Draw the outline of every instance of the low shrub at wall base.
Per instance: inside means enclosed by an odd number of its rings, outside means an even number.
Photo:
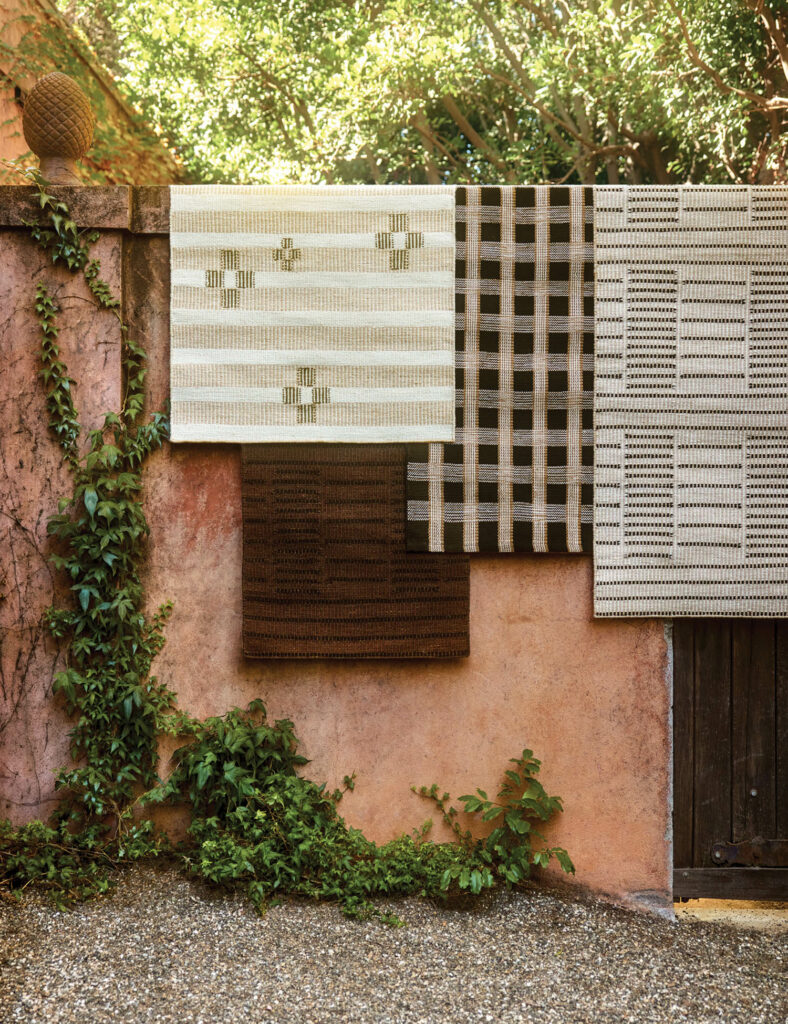
[[[353,916],[373,913],[372,898],[400,895],[442,896],[464,891],[477,895],[501,882],[512,885],[529,878],[533,866],[546,865],[555,855],[566,872],[575,870],[564,849],[533,846],[534,837],[543,839],[534,826],[562,809],[560,799],[548,796],[536,778],[540,765],[528,750],[512,762],[518,770],[509,770],[496,804],[483,793],[459,798],[465,812],[480,815],[484,821],[503,820],[487,839],[476,839],[457,825],[458,810],[448,804],[449,794],[438,795],[437,785],[418,791],[434,802],[458,839],[453,844],[429,841],[430,820],[414,833],[379,846],[345,823],[336,809],[344,790],[329,791],[297,773],[308,761],[299,755],[291,721],[268,722],[262,701],[255,701],[244,711],[235,709],[222,717],[191,724],[192,740],[175,753],[176,767],[168,781],[147,794],[145,801],[185,801],[193,816],[189,832],[193,842],[180,852],[186,870],[220,884],[243,883],[258,909],[271,897],[284,893],[340,901],[345,912]],[[345,790],[354,788],[354,778],[344,778]]]
[[[376,908],[373,899],[414,894],[444,898],[461,892],[476,895],[499,884],[518,885],[555,856],[564,871],[575,871],[566,850],[547,846],[537,826],[562,810],[560,798],[548,796],[537,777],[541,764],[528,749],[514,759],[495,802],[482,791],[460,797],[461,811],[496,824],[487,839],[478,839],[458,825],[458,811],[436,785],[415,790],[434,804],[455,835],[455,842],[431,842],[429,821],[413,833],[379,846],[345,823],[337,810],[344,790],[329,791],[299,774],[308,761],[299,754],[293,724],[285,719],[269,723],[262,701],[200,722],[177,708],[176,695],[149,672],[163,644],[169,603],[147,618],[140,572],[149,530],[141,501],[141,469],[147,456],[168,438],[168,419],[162,411],[143,424],[145,351],[130,335],[89,247],[98,237],[80,232],[64,204],[51,195],[37,172],[29,170],[45,220],[29,225],[33,239],[58,263],[83,276],[99,308],[118,318],[125,389],[120,410],[105,414],[103,428],[89,432],[85,451],[75,399],[75,385],[59,355],[56,304],[44,283],[38,283],[34,306],[41,331],[42,378],[51,427],[73,475],[74,487],[47,524],[59,547],[52,560],[69,581],[73,599],[68,607],[50,609],[48,625],[65,650],[67,667],[52,682],[75,722],[70,734],[73,766],[60,771],[56,782],[61,801],[48,824],[38,820],[18,828],[0,820],[0,896],[33,885],[48,889],[59,907],[109,891],[118,865],[160,855],[175,856],[186,871],[220,885],[243,885],[260,911],[274,897],[292,895],[338,901],[347,915],[398,920]],[[150,804],[185,804],[191,818],[187,841],[175,848],[145,813]],[[164,781],[158,777],[158,741],[164,735],[184,737],[172,774]],[[345,789],[353,789],[355,779],[345,777]]]

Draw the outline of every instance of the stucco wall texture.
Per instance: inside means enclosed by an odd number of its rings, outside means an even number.
[[[191,713],[205,717],[262,697],[271,716],[292,718],[313,779],[337,786],[345,774],[357,772],[357,787],[341,803],[346,820],[381,841],[421,824],[433,810],[409,788],[434,781],[456,796],[479,787],[496,792],[507,762],[527,746],[544,762],[542,779],[549,792],[562,795],[566,810],[549,830],[549,839],[568,848],[577,868],[576,882],[629,902],[658,907],[670,897],[670,714],[669,645],[662,621],[595,621],[592,616],[592,562],[590,556],[473,556],[471,568],[471,655],[467,659],[443,661],[250,661],[241,652],[241,536],[239,447],[219,445],[169,445],[149,461],[144,498],[151,529],[146,580],[151,608],[167,598],[175,601],[165,647],[153,668]],[[62,353],[77,382],[77,402],[90,421],[118,401],[119,381],[118,341],[111,316],[92,312],[78,280],[53,273],[22,231],[5,229],[0,238],[5,275],[0,286],[0,333],[4,362],[0,388],[0,560],[4,577],[0,602],[0,814],[22,822],[52,809],[53,771],[66,761],[68,721],[48,689],[60,656],[41,628],[42,612],[60,590],[47,561],[46,521],[68,483],[48,427],[41,386],[36,379],[38,340],[30,301],[39,276],[55,282],[64,301]],[[166,400],[168,384],[168,243],[164,232],[134,235],[111,229],[99,243],[105,277],[123,295],[127,315],[150,352],[150,410]]]

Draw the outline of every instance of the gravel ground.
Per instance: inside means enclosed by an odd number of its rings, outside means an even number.
[[[625,911],[586,897],[539,889],[488,896],[471,911],[446,909],[418,899],[397,901],[396,910],[409,924],[400,929],[345,920],[336,907],[292,900],[258,917],[240,896],[217,893],[182,877],[171,867],[131,869],[111,897],[60,914],[38,895],[25,895],[21,904],[0,903],[0,1023],[5,1024],[231,1024],[319,1024],[342,1021],[351,1024],[459,1024],[465,1022],[564,1024],[636,1022],[706,1024],[784,1024],[788,1019],[788,938],[706,923],[674,923]]]

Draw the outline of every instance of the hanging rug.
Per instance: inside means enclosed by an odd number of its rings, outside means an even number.
[[[596,318],[594,600],[596,616],[788,616],[788,210],[788,189],[779,187],[596,187],[595,191]]]
[[[412,551],[579,552],[591,550],[593,453],[593,189],[581,186],[489,187],[471,186],[457,189],[456,443],[408,446],[408,546]]]
[[[405,455],[403,446],[311,445],[246,445],[242,447],[243,551],[243,650],[249,658],[435,658],[465,656],[469,651],[469,563],[467,555],[408,554],[405,549]]]
[[[171,392],[173,441],[303,441],[388,442],[453,440],[454,434],[454,188],[438,186],[171,186]]]

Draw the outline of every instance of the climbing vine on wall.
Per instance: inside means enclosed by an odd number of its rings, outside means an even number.
[[[47,523],[57,547],[51,561],[69,582],[73,600],[48,612],[47,625],[64,649],[66,666],[52,682],[75,722],[70,734],[73,764],[57,775],[60,803],[49,824],[38,821],[18,828],[0,820],[0,893],[35,883],[49,889],[59,905],[106,892],[119,863],[165,852],[176,856],[185,870],[220,885],[243,885],[259,910],[271,897],[289,894],[336,900],[353,916],[376,914],[393,923],[398,919],[375,909],[373,898],[409,894],[444,896],[463,891],[476,895],[499,884],[518,884],[555,855],[564,871],[575,871],[564,849],[548,847],[537,826],[562,810],[560,798],[548,796],[536,777],[541,766],[528,749],[515,759],[495,802],[482,791],[459,798],[464,812],[498,824],[484,841],[461,829],[448,795],[434,786],[417,791],[433,802],[455,835],[454,843],[434,843],[428,837],[429,825],[380,847],[346,824],[337,809],[344,791],[330,793],[299,773],[308,762],[299,753],[291,721],[269,722],[262,701],[201,723],[177,709],[175,694],[151,674],[152,663],[163,645],[169,602],[148,617],[140,572],[149,530],[141,500],[143,463],[168,437],[167,415],[157,411],[144,423],[145,352],[123,321],[119,303],[100,275],[100,265],[89,253],[97,234],[82,232],[37,172],[30,171],[43,219],[29,225],[33,239],[60,265],[82,275],[98,307],[118,319],[123,380],[122,405],[84,438],[75,400],[75,383],[69,376],[58,346],[58,307],[46,284],[38,282],[34,306],[41,333],[41,376],[51,428],[72,471],[73,491]],[[185,804],[191,815],[188,841],[174,851],[146,813],[151,804]],[[180,736],[187,742],[174,754],[175,769],[165,782],[158,775],[158,741],[163,735]]]
[[[43,219],[29,225],[33,240],[49,254],[53,264],[82,275],[98,307],[119,320],[124,395],[119,411],[107,413],[101,427],[88,433],[85,445],[75,399],[75,386],[59,353],[58,305],[44,282],[37,283],[34,308],[41,332],[41,375],[50,427],[72,472],[73,491],[48,521],[48,532],[57,540],[53,564],[68,579],[73,598],[67,607],[50,608],[46,625],[64,648],[66,665],[53,679],[53,692],[61,694],[75,722],[70,735],[73,766],[63,769],[56,780],[61,800],[50,825],[36,822],[14,831],[6,823],[0,832],[0,864],[4,864],[7,882],[34,880],[51,888],[59,902],[104,891],[109,885],[108,869],[126,856],[154,852],[163,844],[153,837],[152,825],[135,814],[136,797],[157,783],[157,736],[182,729],[183,719],[173,710],[173,694],[150,675],[151,663],[163,644],[162,629],[171,607],[164,604],[152,618],[145,615],[139,568],[149,530],[140,499],[140,469],[147,455],[169,436],[166,415],[158,413],[142,424],[146,356],[122,319],[119,303],[100,275],[100,265],[89,253],[98,235],[79,231],[64,203],[55,198],[37,173],[30,171]]]
[[[71,607],[50,609],[47,622],[53,635],[66,644],[68,667],[54,677],[54,691],[63,695],[69,715],[79,714],[71,736],[71,753],[78,766],[62,772],[58,782],[68,795],[74,815],[98,819],[111,813],[118,836],[124,832],[136,787],[150,788],[156,781],[157,734],[178,728],[179,718],[170,711],[174,695],[150,675],[151,663],[163,644],[162,628],[171,608],[164,604],[150,620],[145,614],[139,568],[149,530],[140,499],[140,468],[146,456],[169,436],[166,415],[156,412],[148,423],[140,424],[144,402],[145,358],[141,346],[131,339],[116,300],[101,277],[99,263],[88,254],[94,235],[82,236],[63,205],[41,187],[37,195],[50,226],[31,225],[34,240],[73,272],[81,272],[98,306],[118,317],[124,392],[120,411],[106,414],[102,427],[89,433],[86,454],[80,454],[80,424],[74,401],[74,386],[60,357],[55,303],[43,282],[37,285],[35,309],[42,333],[41,372],[52,429],[73,472],[74,491],[48,523],[48,532],[58,540],[61,552],[52,556],[55,567],[67,575],[75,600]]]

